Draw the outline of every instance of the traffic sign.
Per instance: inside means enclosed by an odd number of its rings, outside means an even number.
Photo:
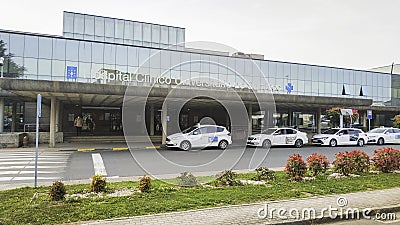
[[[367,119],[370,119],[368,120],[372,119],[372,110],[367,110]]]

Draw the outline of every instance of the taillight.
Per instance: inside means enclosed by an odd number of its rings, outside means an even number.
[[[231,136],[231,133],[230,132],[226,135]]]

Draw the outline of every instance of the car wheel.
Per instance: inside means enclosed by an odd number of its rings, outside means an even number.
[[[297,139],[295,142],[294,146],[297,148],[301,148],[303,145],[303,141],[301,139]]]
[[[268,140],[264,140],[262,144],[262,147],[265,148],[270,148],[271,146],[271,141],[267,139]]]
[[[225,150],[228,146],[228,142],[224,140],[223,140],[219,142],[218,147],[219,148],[223,150]]]
[[[337,146],[337,142],[336,139],[332,139],[329,143],[330,146],[332,147],[336,147]]]
[[[383,145],[385,142],[383,138],[379,138],[377,142],[378,145]]]
[[[189,151],[191,148],[191,143],[189,141],[185,140],[186,141],[182,141],[180,145],[180,147],[182,150]]]
[[[363,139],[360,139],[357,141],[357,145],[360,147],[364,146],[364,140]]]

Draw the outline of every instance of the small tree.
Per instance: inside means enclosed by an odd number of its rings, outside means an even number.
[[[343,109],[339,107],[336,107],[326,110],[326,118],[329,119],[333,127],[338,127],[340,124],[340,119],[341,109]],[[358,110],[352,109],[353,114],[351,117],[352,119],[350,120],[350,116],[344,116],[343,119],[344,124],[350,124],[352,120],[352,122],[354,122],[358,120],[359,116]]]
[[[395,127],[400,128],[400,114],[398,115],[396,115],[393,119],[393,127]]]
[[[285,168],[285,172],[288,174],[290,179],[294,181],[301,181],[303,178],[305,174],[307,169],[306,164],[302,158],[299,154],[293,154],[295,155],[291,155],[287,161]]]

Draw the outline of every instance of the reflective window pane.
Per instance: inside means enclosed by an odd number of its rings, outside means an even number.
[[[64,39],[60,39],[54,38],[53,41],[53,59],[64,60],[65,60],[65,53],[66,41]]]
[[[63,30],[64,32],[73,33],[74,19],[74,15],[73,13],[65,12],[63,16]]]
[[[79,14],[75,14],[74,21],[74,33],[79,34],[84,34],[84,15]]]
[[[98,63],[103,63],[104,61],[104,44],[100,43],[93,43],[92,48],[92,61]]]
[[[36,58],[25,58],[24,60],[25,74],[32,74],[37,75],[37,65],[38,63]]]
[[[113,20],[109,18],[105,18],[105,35],[106,37],[110,37],[114,38],[114,33],[115,35],[114,30],[115,26],[114,25],[114,20]]]
[[[11,34],[10,37],[9,48],[9,52],[13,54],[15,56],[21,56],[22,58],[24,51],[24,36],[22,35],[15,34]]]
[[[53,60],[52,63],[52,76],[62,76],[62,78],[65,74],[65,73],[64,69],[66,68],[65,65],[65,61]]]
[[[118,39],[123,39],[124,37],[124,20],[115,20],[115,38]]]
[[[39,40],[39,58],[42,58],[51,59],[52,55],[52,38],[40,37]]]
[[[51,60],[45,59],[39,59],[38,62],[38,76],[47,75],[51,75]]]
[[[95,17],[95,35],[98,36],[105,36],[104,26],[105,26],[104,18],[100,17]]]
[[[126,40],[133,40],[133,35],[134,31],[133,26],[134,26],[134,22],[129,21],[125,21],[124,38]]]
[[[149,24],[143,24],[143,41],[145,42],[149,42],[147,43],[151,42],[151,25]]]
[[[116,45],[107,44],[104,47],[104,63],[107,64],[115,64]]]
[[[91,62],[91,58],[92,48],[91,50],[92,43],[90,42],[80,41],[79,46],[79,61],[87,62]]]
[[[116,64],[121,65],[127,65],[128,56],[127,55],[127,51],[128,47],[124,46],[117,46],[116,53]]]
[[[24,57],[33,57],[37,58],[38,56],[38,37],[36,36],[32,36],[26,35],[25,38],[25,48]]]
[[[142,41],[143,40],[142,35],[142,24],[137,22],[134,22],[134,40]]]
[[[94,29],[94,16],[86,15],[85,16],[85,28],[84,26],[85,32],[83,32],[87,35],[93,35],[95,34]]]
[[[66,45],[66,60],[77,61],[78,61],[78,52],[79,42],[74,40],[67,40]]]

